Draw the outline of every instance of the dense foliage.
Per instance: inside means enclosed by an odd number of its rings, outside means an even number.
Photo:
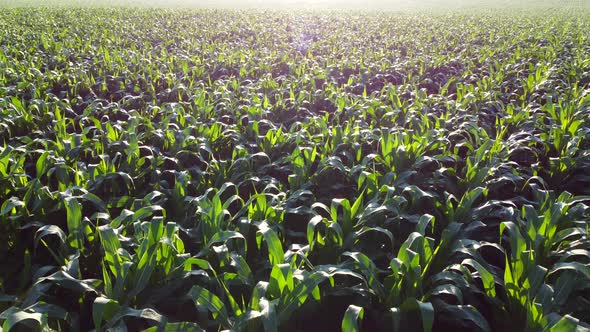
[[[0,11],[0,322],[4,330],[116,330],[357,331],[583,331],[590,321],[590,179],[590,15],[583,12],[552,11],[533,14],[489,12],[438,15],[139,10],[57,9],[15,9]]]

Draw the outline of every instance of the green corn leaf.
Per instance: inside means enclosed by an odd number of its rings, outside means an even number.
[[[318,225],[324,221],[323,217],[319,215],[316,215],[308,222],[307,227],[307,240],[311,251],[314,247],[316,242],[317,237],[316,236],[317,229],[316,229]]]
[[[355,201],[351,208],[351,216],[354,217],[358,215],[356,214],[360,211],[359,210],[363,203],[364,193],[365,192],[361,193]]]
[[[465,265],[470,266],[475,269],[478,273],[483,282],[484,289],[487,294],[491,297],[495,297],[496,293],[495,288],[495,283],[493,275],[482,265],[473,259],[464,259],[461,265]],[[467,270],[466,273],[470,273]]]
[[[390,309],[390,313],[392,314],[394,331],[404,331],[411,327],[415,328],[417,322],[408,321],[412,316],[409,314],[417,314],[421,321],[422,331],[427,332],[432,331],[434,320],[434,309],[431,303],[427,303],[419,301],[414,298],[407,298],[399,308],[394,308]]]
[[[45,174],[48,168],[49,164],[47,161],[47,159],[49,155],[49,151],[45,151],[38,159],[36,163],[36,168],[37,176],[39,177]]]
[[[157,257],[157,248],[151,247],[145,252],[140,256],[139,261],[136,268],[134,272],[133,289],[131,289],[130,294],[132,297],[137,295],[147,287],[150,279],[156,267]]]
[[[559,263],[556,263],[548,273],[550,275],[560,272],[565,271],[572,271],[577,272],[584,276],[586,279],[590,279],[590,266],[583,264],[579,262],[563,262]]]
[[[83,248],[83,242],[82,215],[82,211],[81,206],[77,199],[73,197],[66,197],[64,201],[66,206],[68,231],[70,235],[71,239],[70,244],[72,248],[82,250]]]
[[[120,306],[118,302],[114,300],[102,297],[97,297],[93,304],[93,308],[92,315],[96,330],[100,331],[103,321],[109,321],[113,316],[120,308]]]
[[[29,313],[21,310],[17,308],[12,307],[5,311],[0,314],[0,320],[4,320],[2,327],[4,331],[10,331],[17,324],[21,323],[25,326],[30,330],[41,329],[47,324],[47,316],[40,313]]]
[[[491,327],[486,319],[477,309],[470,305],[455,305],[441,304],[436,307],[436,312],[442,322],[448,322],[459,329],[467,331],[468,330],[473,331],[492,332]]]
[[[14,212],[12,211],[18,207],[24,207],[25,203],[21,201],[17,198],[16,197],[12,197],[4,202],[0,211],[0,217],[8,214]]]
[[[512,253],[513,258],[520,260],[519,256],[526,251],[526,242],[524,238],[521,234],[517,226],[512,222],[501,222],[500,225],[500,235],[503,235],[504,229],[508,231]]]
[[[219,297],[207,290],[199,286],[193,286],[189,292],[189,296],[197,303],[206,307],[212,313],[214,318],[218,319],[221,325],[226,328],[231,328],[231,323],[228,314],[223,302],[219,298]]]
[[[246,239],[245,238],[241,233],[233,231],[222,231],[214,234],[209,241],[207,245],[209,247],[217,243],[224,243],[231,239],[241,239],[244,246],[243,247],[243,253],[247,251],[246,243]]]
[[[275,332],[279,331],[278,326],[279,326],[276,308],[276,303],[269,301],[265,298],[260,298],[260,304],[262,316],[262,320],[265,332]]]
[[[426,228],[430,223],[432,225],[431,226],[434,230],[434,216],[427,214],[421,216],[416,227],[416,231],[422,235],[425,236]]]
[[[34,243],[35,247],[37,247],[39,242],[40,241],[45,237],[51,235],[55,235],[60,241],[60,243],[65,244],[66,242],[66,234],[58,226],[52,225],[46,225],[41,227],[36,231]]]
[[[259,233],[261,236],[257,235],[257,241],[259,248],[262,242],[262,238],[264,238],[268,250],[269,256],[269,260],[271,265],[276,265],[282,263],[284,259],[284,252],[280,241],[276,233],[265,223],[261,223],[258,227],[259,229]]]
[[[554,325],[548,330],[551,332],[573,332],[582,331],[578,328],[579,326],[579,320],[571,316],[567,315],[565,315]],[[586,330],[588,329],[583,329]]]
[[[144,309],[136,309],[128,307],[124,307],[119,309],[114,315],[111,319],[110,325],[113,323],[121,321],[125,317],[133,317],[142,319],[158,323],[158,325],[163,326],[165,325],[167,321],[166,317],[160,314],[155,310],[150,308]]]
[[[358,325],[360,321],[362,321],[364,314],[364,308],[353,305],[349,305],[344,315],[342,322],[342,332],[356,332],[360,331],[359,325]]]
[[[286,296],[281,297],[278,307],[279,308],[278,317],[279,321],[287,320],[295,310],[304,303],[307,299],[314,291],[318,285],[330,276],[330,274],[323,272],[314,272],[307,275],[301,282],[297,284],[292,292],[286,294]]]
[[[193,322],[180,322],[176,323],[167,323],[162,326],[156,326],[143,330],[143,332],[175,332],[179,331],[188,332],[204,332],[207,330],[202,329],[199,325]]]
[[[276,294],[276,297],[280,297],[284,292],[289,292],[293,291],[294,285],[293,270],[290,264],[286,263],[282,264],[274,265],[270,274],[269,289],[270,294]]]
[[[356,263],[357,267],[366,278],[367,282],[373,291],[381,298],[385,298],[385,290],[383,286],[380,282],[378,276],[378,270],[373,261],[370,260],[367,256],[362,253],[358,252],[345,252],[341,255],[350,257]]]
[[[266,293],[268,289],[269,285],[269,282],[259,281],[255,286],[253,289],[251,298],[250,303],[250,309],[255,310],[262,311],[261,307],[260,302],[261,301],[266,298]]]
[[[231,262],[231,266],[235,268],[237,272],[239,279],[246,284],[251,284],[253,281],[253,277],[252,272],[245,259],[241,256],[235,253],[231,253],[230,256]]]

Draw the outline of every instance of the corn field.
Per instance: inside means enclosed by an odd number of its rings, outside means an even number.
[[[114,8],[69,7],[3,8],[0,15],[0,331],[506,331],[590,331],[590,11],[585,9],[448,11],[439,13],[399,12]]]

